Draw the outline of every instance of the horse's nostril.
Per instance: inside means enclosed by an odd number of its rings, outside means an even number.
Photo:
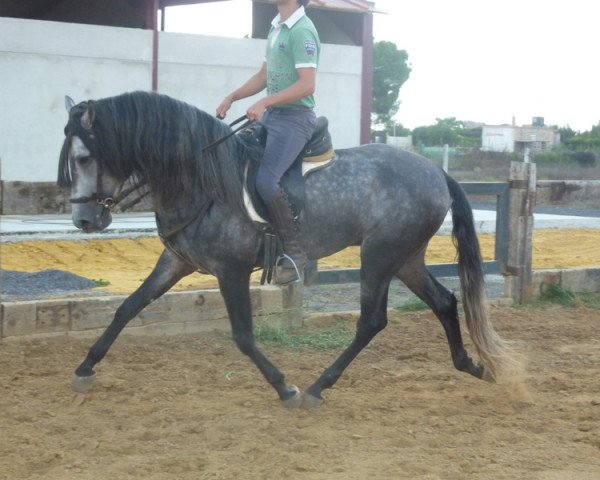
[[[81,229],[85,231],[89,230],[92,224],[87,220],[80,220],[77,226]]]

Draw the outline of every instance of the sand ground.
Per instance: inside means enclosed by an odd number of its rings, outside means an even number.
[[[493,307],[491,313],[498,331],[527,353],[529,379],[525,382],[530,398],[514,386],[489,384],[453,370],[441,325],[430,312],[392,313],[390,323],[349,368],[333,389],[325,392],[326,403],[316,410],[286,410],[252,364],[238,351],[226,332],[158,338],[121,337],[99,367],[95,387],[86,394],[73,394],[68,385],[70,374],[86,353],[90,341],[64,337],[0,346],[0,409],[2,413],[0,441],[0,479],[56,480],[109,478],[118,480],[277,479],[362,480],[366,479],[459,480],[598,480],[600,471],[600,312],[579,307],[538,309]],[[340,352],[263,346],[264,351],[287,375],[289,381],[305,389]],[[352,327],[355,318],[339,317],[338,321]]]

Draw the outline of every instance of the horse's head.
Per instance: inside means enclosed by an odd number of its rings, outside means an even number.
[[[110,211],[114,205],[115,194],[122,187],[123,181],[110,174],[106,169],[98,153],[93,127],[95,118],[95,108],[93,102],[84,102],[77,104],[69,97],[65,97],[65,106],[69,115],[69,120],[65,128],[66,138],[63,145],[59,162],[58,185],[71,188],[72,219],[75,226],[88,233],[102,230],[109,226],[112,220]]]

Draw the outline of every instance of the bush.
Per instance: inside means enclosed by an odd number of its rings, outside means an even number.
[[[546,302],[553,303],[565,306],[574,306],[576,298],[576,295],[571,291],[557,284],[546,285],[548,286],[541,292],[540,300]]]
[[[533,162],[540,164],[562,164],[569,163],[570,158],[566,152],[558,150],[553,150],[551,151],[546,151],[538,153],[533,156]]]
[[[571,158],[577,162],[580,166],[585,167],[592,167],[596,166],[597,162],[597,157],[595,153],[591,151],[577,151],[571,153]]]

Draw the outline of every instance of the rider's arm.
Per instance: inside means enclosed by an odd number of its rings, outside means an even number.
[[[217,116],[224,117],[233,102],[256,94],[265,89],[267,85],[267,73],[266,62],[263,62],[260,70],[251,77],[240,87],[227,96],[224,99],[217,109]]]
[[[257,102],[248,109],[247,113],[247,117],[252,120],[259,120],[262,115],[267,108],[283,104],[294,103],[301,99],[314,93],[316,85],[316,68],[308,67],[296,68],[296,70],[299,76],[298,80],[288,87],[271,95],[265,97]]]

